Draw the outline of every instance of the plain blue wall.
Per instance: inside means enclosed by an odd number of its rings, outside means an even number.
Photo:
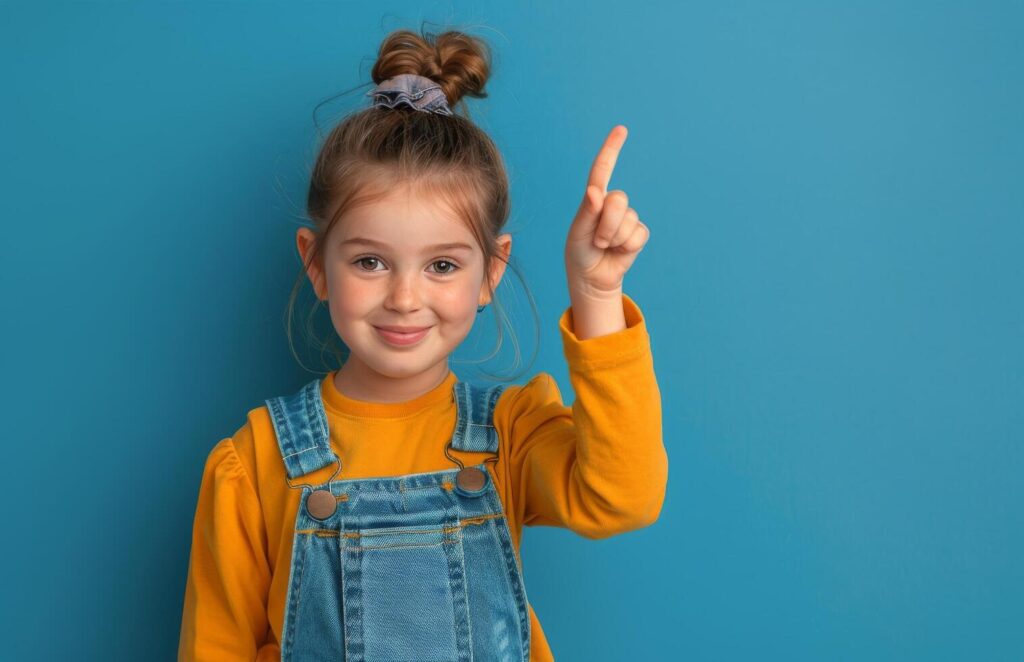
[[[4,659],[172,659],[176,649],[194,508],[204,458],[215,443],[241,426],[249,409],[310,379],[289,352],[281,319],[299,265],[294,243],[315,146],[314,105],[331,95],[366,82],[381,38],[398,27],[461,26],[489,40],[497,53],[489,100],[473,101],[474,116],[503,148],[513,180],[515,251],[541,312],[540,354],[531,371],[551,371],[572,400],[556,324],[567,302],[561,249],[591,161],[609,128],[621,122],[631,130],[610,188],[623,188],[653,234],[625,283],[648,317],[664,404],[671,479],[662,517],[654,527],[598,542],[552,528],[528,528],[522,544],[528,592],[559,660],[1024,660],[1023,496],[1024,323],[1021,5],[1013,3],[662,2],[638,5],[591,3],[98,3],[0,5],[4,336]],[[493,318],[487,315],[461,358],[474,359],[491,347]],[[320,110],[321,125],[364,102],[361,89]],[[535,347],[529,306],[516,313],[528,354]],[[511,279],[510,300],[526,301]]]

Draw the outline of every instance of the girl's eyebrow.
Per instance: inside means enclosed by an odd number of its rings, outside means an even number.
[[[442,250],[463,249],[473,251],[472,246],[461,242],[452,242],[450,243],[444,243],[426,247],[422,250],[425,252],[430,252]],[[344,246],[352,244],[363,244],[383,248],[389,247],[385,243],[365,238],[357,237],[347,239],[341,242],[339,246]]]

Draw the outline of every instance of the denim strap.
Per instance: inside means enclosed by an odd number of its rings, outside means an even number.
[[[266,403],[270,413],[279,448],[290,480],[337,462],[337,457],[330,447],[327,418],[323,406],[320,379],[314,379],[294,394],[267,399]],[[457,419],[451,445],[455,450],[475,452],[497,452],[499,440],[493,422],[493,414],[498,399],[506,385],[502,384],[487,386],[458,380],[454,386],[454,398],[457,408]]]
[[[267,399],[266,403],[270,412],[279,447],[290,479],[296,478],[336,462],[337,458],[330,448],[327,420],[321,397],[320,379],[314,379],[295,394]]]
[[[458,416],[451,444],[452,448],[461,451],[486,452],[497,452],[499,440],[493,422],[493,414],[498,398],[507,385],[499,384],[489,386],[462,381],[457,381],[454,387],[455,402],[457,406]]]

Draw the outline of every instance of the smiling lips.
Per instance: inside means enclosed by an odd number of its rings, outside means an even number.
[[[425,336],[430,327],[385,326],[375,326],[375,328],[384,340],[394,345],[405,346],[413,344],[417,342]]]

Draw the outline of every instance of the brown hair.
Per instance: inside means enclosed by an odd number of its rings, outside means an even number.
[[[390,33],[382,42],[371,74],[374,85],[399,74],[410,73],[428,77],[440,85],[454,114],[446,116],[401,106],[392,109],[368,107],[345,116],[325,137],[310,176],[306,214],[315,227],[317,237],[309,253],[309,262],[322,259],[324,240],[347,210],[383,198],[398,185],[409,185],[415,192],[432,196],[466,222],[484,256],[484,272],[497,323],[497,345],[488,357],[470,363],[481,363],[497,354],[502,344],[503,326],[508,322],[517,366],[522,358],[514,329],[488,280],[492,259],[503,259],[496,241],[510,215],[509,181],[501,155],[493,140],[470,119],[463,97],[487,97],[484,90],[491,68],[491,54],[485,41],[457,30],[436,35],[401,29]],[[337,334],[331,333],[327,342],[319,339],[311,323],[321,303],[318,297],[303,326],[308,342],[323,354],[330,346],[340,366],[347,357],[334,343]],[[286,331],[293,354],[291,323],[296,296],[307,278],[304,264],[288,301]],[[536,307],[521,273],[511,258],[507,261],[522,281],[536,319]],[[501,381],[502,377],[481,370],[482,374]],[[522,372],[507,378],[516,379]]]

